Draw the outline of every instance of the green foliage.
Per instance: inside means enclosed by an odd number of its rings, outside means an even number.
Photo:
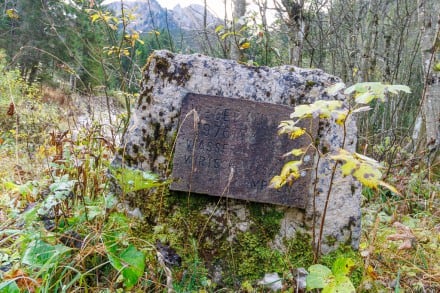
[[[224,25],[218,25],[214,31],[219,38],[219,40],[225,44],[224,48],[230,53],[232,47],[236,47],[241,53],[242,59],[238,61],[246,63],[248,65],[258,66],[265,65],[269,66],[279,63],[277,62],[281,57],[279,47],[272,42],[275,39],[271,39],[271,33],[268,27],[262,24],[257,13],[251,13],[235,21],[235,24],[232,20]],[[241,28],[234,27],[239,24]]]
[[[145,189],[150,189],[156,187],[162,186],[169,183],[168,181],[160,181],[157,175],[150,172],[135,169],[125,168],[114,168],[110,168],[112,174],[116,179],[118,184],[122,189],[125,194],[131,192],[139,191]]]
[[[38,214],[43,216],[48,214],[51,210],[55,208],[65,201],[73,195],[72,191],[75,184],[77,180],[69,180],[67,173],[65,176],[55,178],[55,182],[50,185],[49,189],[51,193],[44,199],[41,206],[38,211]]]
[[[333,293],[337,292],[344,293],[348,293],[355,292],[355,289],[351,281],[348,276],[353,268],[354,264],[353,260],[346,258],[338,258],[333,265],[331,270],[327,267],[320,264],[316,264],[309,267],[309,274],[306,279],[307,290],[317,289],[323,289],[322,292],[325,293]]]
[[[6,64],[6,58],[2,50],[0,52],[0,70],[2,73],[0,77],[0,149],[7,149],[7,151],[12,152],[18,144],[25,142],[28,152],[34,151],[37,144],[42,143],[47,136],[46,129],[55,126],[54,122],[59,119],[61,113],[56,111],[54,105],[48,105],[43,103],[42,99],[42,91],[38,84],[29,85],[22,79],[18,70],[8,70]],[[38,115],[41,113],[45,115]]]
[[[145,254],[136,249],[137,248],[130,244],[126,249],[121,251],[116,245],[111,245],[107,250],[107,255],[111,264],[118,272],[122,272],[122,274],[124,281],[124,286],[128,289],[132,288],[136,284],[143,273],[145,268]]]
[[[49,270],[54,268],[53,267],[63,262],[67,256],[67,253],[71,250],[63,245],[58,244],[54,245],[49,244],[40,239],[38,239],[29,243],[23,255],[22,259],[22,263],[27,265],[34,269],[40,269],[39,274],[45,273]]]
[[[357,104],[370,104],[373,100],[377,99],[382,102],[386,102],[386,97],[388,93],[397,94],[401,91],[405,93],[411,93],[410,88],[404,85],[386,85],[382,83],[378,82],[366,82],[362,83],[358,83],[348,88],[344,92],[344,94],[349,95],[354,94],[354,99]]]
[[[279,271],[283,266],[282,254],[278,251],[271,249],[264,238],[261,240],[259,236],[249,232],[246,232],[237,236],[237,242],[238,244],[232,253],[232,258],[237,258],[235,275],[237,279],[241,281],[246,280],[256,280],[263,277],[266,272],[271,271]]]
[[[35,160],[34,164],[43,163],[32,180],[20,183],[13,180],[13,172],[1,180],[0,187],[2,194],[0,201],[1,208],[0,218],[7,214],[9,218],[7,225],[20,225],[19,229],[7,231],[2,229],[8,235],[0,244],[1,267],[11,269],[6,273],[1,272],[4,282],[0,284],[1,292],[12,292],[18,288],[20,290],[41,288],[42,292],[52,292],[82,287],[91,288],[98,285],[96,276],[103,273],[110,282],[118,283],[128,289],[137,286],[146,269],[145,262],[147,253],[151,253],[151,245],[145,242],[133,241],[131,227],[134,220],[130,220],[124,215],[115,211],[116,205],[114,198],[107,189],[107,172],[108,160],[113,157],[113,145],[104,138],[101,126],[94,124],[90,128],[79,131],[74,137],[68,132],[53,132],[48,140],[40,139],[40,143],[35,143],[33,156]],[[140,183],[134,184],[135,188],[150,188],[159,182],[145,186]],[[22,147],[19,140],[15,147]],[[149,178],[156,178],[152,173]],[[143,180],[133,175],[136,180]]]
[[[190,243],[191,252],[190,250],[184,265],[187,267],[186,271],[182,279],[173,283],[173,289],[177,292],[200,292],[207,289],[212,285],[211,281],[208,277],[208,272],[202,259],[200,258],[196,241],[191,238]]]
[[[129,235],[130,227],[129,219],[124,214],[118,213],[111,213],[105,226],[105,232],[103,235],[103,240],[106,250],[106,255],[110,263],[121,275],[123,279],[123,283],[125,288],[129,289],[136,285],[143,274],[145,269],[145,262],[146,256],[144,252],[140,251],[132,244],[126,240]]]
[[[14,280],[10,280],[12,281],[7,281],[0,283],[0,292],[3,293],[20,293],[20,288],[19,288]]]

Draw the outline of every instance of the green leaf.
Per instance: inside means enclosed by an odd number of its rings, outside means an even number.
[[[334,277],[330,269],[327,267],[323,265],[319,264],[316,264],[309,267],[309,273],[306,278],[306,284],[307,290],[309,290],[326,287],[327,285],[331,283]]]
[[[359,95],[355,96],[355,99],[356,103],[363,104],[368,104],[377,97],[372,93],[368,91]]]
[[[124,286],[128,289],[134,286],[142,275],[144,271],[145,267],[145,254],[136,249],[137,248],[130,244],[127,249],[125,249],[119,256],[115,253],[108,253],[108,257],[111,264],[116,270],[121,271],[123,278],[124,282]]]
[[[334,290],[330,292],[338,293],[352,293],[356,292],[355,288],[349,277],[348,277],[344,275],[339,275],[341,276],[335,276],[335,280],[334,285],[335,283]]]
[[[327,101],[319,100],[309,105],[300,105],[294,108],[294,112],[290,115],[290,118],[298,118],[300,119],[314,117],[325,118],[329,118],[334,110],[340,109],[343,104],[341,101],[333,100]]]
[[[20,293],[20,289],[19,288],[14,280],[7,280],[9,281],[5,281],[1,283],[0,284],[0,293]]]
[[[382,83],[378,82],[367,82],[363,83],[358,83],[348,88],[344,92],[347,96],[355,93],[354,97],[356,102],[362,104],[369,104],[372,100],[377,99],[381,100],[382,102],[385,101],[386,93],[398,94],[400,90],[406,93],[411,93],[410,88],[404,85],[386,85]]]
[[[360,107],[353,110],[352,113],[356,113],[363,112],[371,110],[371,107],[369,106],[362,106],[364,107]]]
[[[70,249],[63,245],[51,245],[41,240],[35,240],[30,243],[25,251],[22,259],[22,263],[26,264],[32,267],[41,268],[49,268],[60,262],[62,262],[65,256],[64,256]]]
[[[389,91],[396,94],[399,92],[397,91],[402,91],[409,94],[411,91],[409,87],[405,85],[391,85],[387,86],[388,91]]]
[[[327,89],[327,93],[331,96],[335,95],[346,86],[345,85],[343,82],[339,82],[341,83],[337,83],[331,86]]]
[[[161,186],[168,183],[167,181],[160,181],[157,175],[152,173],[136,169],[124,168],[111,168],[110,170],[112,174],[116,179],[124,192],[124,193],[133,192],[145,189],[148,189]]]
[[[355,85],[351,85],[353,86],[348,87],[344,92],[345,95],[349,95],[356,91],[356,89]]]
[[[336,259],[332,267],[332,271],[336,277],[341,276],[347,276],[352,270],[354,266],[354,261],[350,258],[340,257]]]
[[[306,279],[307,290],[318,289],[323,289],[321,293],[352,293],[356,291],[351,281],[347,276],[351,271],[354,265],[353,259],[341,257],[335,261],[331,270],[325,266],[319,264],[313,265],[309,268],[309,274]]]
[[[290,116],[290,118],[307,118],[312,117],[312,113],[313,113],[312,109],[310,105],[298,105],[300,106],[296,106],[294,111]]]

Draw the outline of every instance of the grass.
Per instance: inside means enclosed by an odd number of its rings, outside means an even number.
[[[143,292],[166,292],[171,286],[178,292],[221,292],[242,289],[262,291],[257,280],[247,280],[233,288],[225,288],[212,282],[212,277],[206,268],[196,241],[176,249],[184,252],[183,267],[172,269],[171,274],[156,257],[157,251],[155,243],[138,236],[141,220],[129,217],[117,204],[117,200],[109,188],[108,167],[116,149],[117,127],[109,131],[105,121],[91,121],[86,128],[78,124],[77,112],[82,106],[69,105],[70,95],[47,87],[44,91],[34,89],[34,99],[30,102],[28,96],[19,97],[20,89],[15,94],[16,114],[3,117],[0,133],[0,276],[3,281],[0,292],[54,292],[58,290],[92,292],[137,290]],[[438,182],[427,180],[426,172],[419,170],[412,175],[408,167],[403,166],[400,173],[393,174],[396,185],[405,192],[398,197],[386,192],[364,191],[363,216],[363,234],[359,251],[342,249],[323,259],[323,263],[330,267],[333,261],[340,256],[356,259],[355,271],[350,275],[359,292],[440,292],[440,205],[437,197],[439,189]],[[389,240],[390,236],[397,233],[394,222],[399,222],[410,229],[413,236],[410,249],[398,249],[403,240]],[[296,282],[292,273],[296,268],[292,267],[279,275],[284,276],[284,283],[291,291]],[[301,256],[296,250],[290,255],[279,255],[279,262],[289,264],[299,263],[291,258],[293,254]],[[0,102],[2,114],[9,104],[8,100]]]

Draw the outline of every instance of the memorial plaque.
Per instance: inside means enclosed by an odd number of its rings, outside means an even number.
[[[309,191],[313,161],[313,153],[307,153],[308,162],[301,167],[302,171],[301,177],[290,186],[285,186],[278,190],[268,188],[271,178],[279,174],[285,162],[293,158],[282,156],[294,148],[308,147],[310,141],[307,135],[290,141],[286,135],[278,136],[277,129],[280,121],[288,119],[293,111],[293,107],[221,97],[193,94],[189,94],[183,99],[180,117],[180,122],[173,162],[172,176],[174,180],[170,188],[172,190],[226,197],[296,207],[305,208]],[[309,119],[299,126],[309,128],[311,124]],[[317,127],[315,119],[312,133],[315,135]]]

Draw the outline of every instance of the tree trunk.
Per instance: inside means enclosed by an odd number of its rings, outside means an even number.
[[[305,33],[306,33],[306,24],[304,16],[304,0],[281,0],[281,4],[283,5],[284,9],[287,13],[288,19],[284,21],[289,29],[288,35],[289,39],[289,63],[298,66],[302,67],[302,57]]]
[[[234,7],[233,15],[234,33],[233,43],[231,46],[231,53],[230,55],[231,59],[239,61],[243,61],[244,58],[243,53],[240,49],[240,29],[241,31],[243,25],[241,24],[240,19],[245,15],[246,11],[246,0],[235,0],[233,1]]]
[[[438,156],[440,141],[440,72],[434,69],[435,65],[440,63],[440,1],[436,0],[418,0],[418,18],[421,31],[421,45],[422,63],[424,75],[424,88],[420,104],[420,109],[419,113],[422,123],[415,125],[421,125],[422,130],[415,127],[414,132],[418,134],[416,138],[418,142],[425,142],[420,144],[426,149],[429,155],[428,159],[430,163],[434,162]],[[424,133],[424,137],[419,134]]]

